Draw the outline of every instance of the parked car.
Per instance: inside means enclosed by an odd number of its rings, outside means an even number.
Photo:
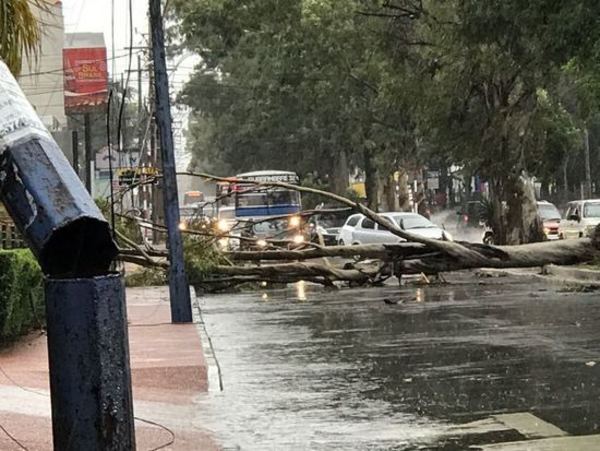
[[[388,230],[380,226],[370,219],[362,215],[350,216],[340,233],[340,244],[353,245],[361,244],[390,243],[397,243],[405,240],[393,234]],[[416,213],[389,212],[385,213],[381,213],[380,216],[389,220],[402,229],[410,233],[427,238],[438,239],[452,240],[451,235],[447,232],[434,224],[426,218]]]
[[[545,201],[538,201],[537,203],[539,215],[543,222],[544,232],[547,240],[555,240],[560,238],[559,232],[559,228],[561,220],[561,215],[557,207],[552,203]]]
[[[560,238],[559,227],[561,220],[561,216],[559,211],[555,205],[547,201],[537,201],[538,213],[543,223],[544,233],[547,240],[556,240]],[[487,224],[482,239],[483,243],[492,245],[497,243],[496,242],[493,231]]]
[[[600,199],[590,199],[586,200],[573,201],[568,203],[565,215],[565,219],[560,223],[559,232],[560,237],[564,239],[577,238],[585,237],[590,235],[594,229],[600,222]]]
[[[308,222],[309,241],[317,243],[319,242],[319,236],[321,236],[325,245],[335,245],[338,243],[339,233],[342,227],[345,223],[352,209],[341,209],[338,211],[329,211],[313,215]]]
[[[338,245],[348,245],[353,244],[353,234],[354,230],[359,222],[364,216],[361,214],[354,214],[349,216],[344,224],[341,228],[338,235]]]

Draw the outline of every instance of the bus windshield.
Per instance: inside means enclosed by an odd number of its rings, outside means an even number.
[[[255,217],[253,218],[276,216],[298,213],[301,209],[301,198],[300,193],[294,190],[277,187],[258,187],[253,191],[253,184],[244,182],[239,180],[235,187],[235,208],[237,217]],[[256,182],[279,182],[297,184],[298,178],[296,174],[292,172],[280,171],[259,171],[251,173],[239,174],[236,178]]]

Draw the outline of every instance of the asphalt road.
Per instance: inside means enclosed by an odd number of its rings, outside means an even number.
[[[562,435],[596,435],[600,428],[600,293],[576,292],[536,281],[512,278],[483,278],[454,275],[448,285],[420,287],[330,290],[301,285],[284,290],[201,298],[202,313],[222,375],[223,391],[212,391],[197,402],[207,428],[213,431],[226,449],[275,450],[341,449],[346,450],[463,450],[475,446]],[[600,449],[600,440],[592,439],[593,447],[580,449]]]

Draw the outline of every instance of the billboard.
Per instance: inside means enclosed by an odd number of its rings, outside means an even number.
[[[64,87],[65,95],[65,114],[92,112],[104,108],[107,102],[108,88],[107,53],[105,47],[63,48]]]

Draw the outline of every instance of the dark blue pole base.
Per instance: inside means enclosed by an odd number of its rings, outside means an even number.
[[[95,451],[118,450],[135,450],[134,424],[124,286],[120,275],[113,274],[91,278],[71,279],[48,279],[45,284],[47,317],[54,451],[78,450]]]

